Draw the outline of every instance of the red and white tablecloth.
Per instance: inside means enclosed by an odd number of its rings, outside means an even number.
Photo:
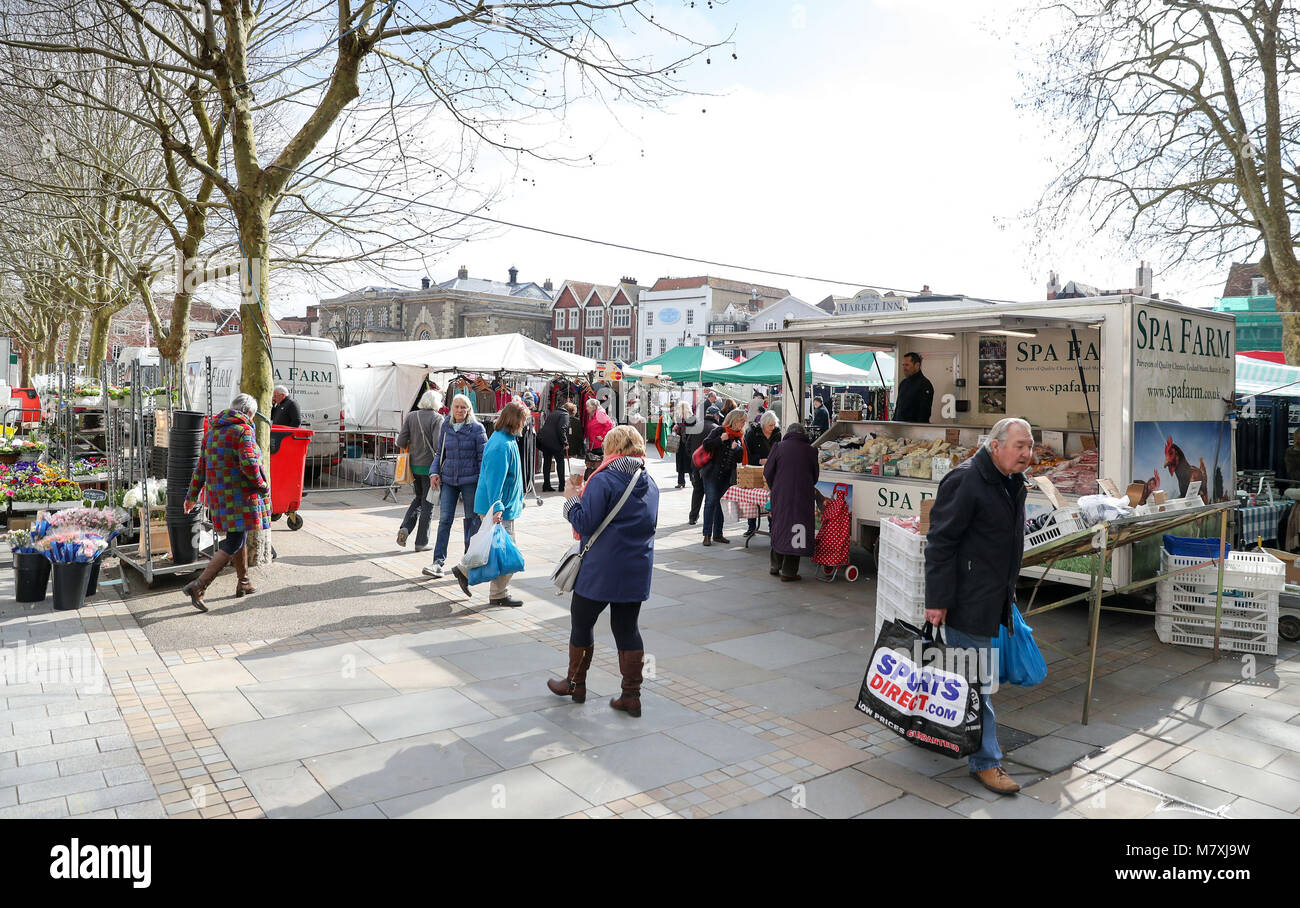
[[[763,506],[769,501],[770,493],[768,489],[762,488],[742,488],[738,486],[732,486],[722,495],[722,500],[733,502],[736,506],[742,518],[751,518],[760,516]]]

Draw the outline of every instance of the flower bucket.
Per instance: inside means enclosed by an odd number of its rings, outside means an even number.
[[[84,603],[93,562],[56,562],[52,564],[53,572],[53,607],[57,610],[73,610],[81,608]]]
[[[41,602],[45,600],[51,571],[51,562],[42,555],[35,553],[14,553],[15,583],[15,601],[29,603]]]
[[[97,584],[99,576],[102,559],[102,555],[94,559],[87,581],[86,596],[90,596],[95,594],[97,590]]]

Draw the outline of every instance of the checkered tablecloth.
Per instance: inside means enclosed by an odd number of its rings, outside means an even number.
[[[722,495],[722,500],[734,502],[738,509],[740,516],[744,518],[759,517],[763,507],[768,501],[770,497],[769,490],[762,488],[742,488],[738,486],[732,486]]]
[[[1245,545],[1253,543],[1257,539],[1277,541],[1279,523],[1286,517],[1294,503],[1289,500],[1272,504],[1263,503],[1254,507],[1239,507],[1236,512],[1238,529],[1237,533],[1240,544]]]

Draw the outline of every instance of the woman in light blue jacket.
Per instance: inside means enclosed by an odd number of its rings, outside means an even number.
[[[503,407],[495,422],[494,430],[483,449],[481,469],[475,493],[474,510],[480,520],[486,518],[496,502],[500,502],[504,509],[493,512],[492,520],[501,523],[513,539],[514,521],[522,514],[523,504],[522,470],[517,439],[530,416],[527,408],[521,402],[513,401]],[[489,604],[494,606],[521,607],[523,601],[508,597],[508,587],[512,574],[504,574],[492,580],[489,591]],[[471,595],[467,573],[458,564],[452,571],[467,597]]]

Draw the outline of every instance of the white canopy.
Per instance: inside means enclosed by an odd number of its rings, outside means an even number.
[[[439,385],[445,389],[449,374],[454,372],[487,373],[505,372],[540,375],[585,375],[595,371],[595,360],[561,351],[518,334],[419,341],[360,344],[339,350],[343,378],[346,421],[353,426],[397,430],[425,380],[432,373]]]
[[[813,382],[833,386],[854,386],[881,387],[893,382],[893,360],[883,353],[876,353],[877,361],[881,367],[879,372],[874,368],[867,370],[856,368],[838,360],[826,353],[810,353],[808,357]]]

